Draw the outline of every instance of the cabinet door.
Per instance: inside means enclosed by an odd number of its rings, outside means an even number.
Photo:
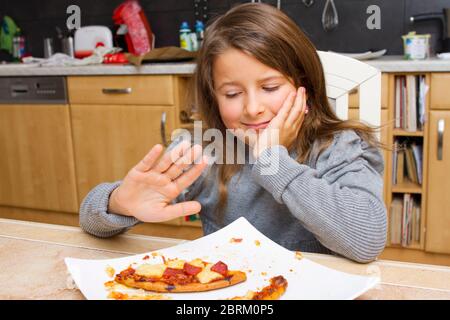
[[[174,107],[115,105],[80,105],[76,104],[71,106],[72,123],[74,144],[78,194],[80,203],[92,188],[102,182],[111,182],[123,179],[129,170],[140,161],[155,144],[162,143],[161,126],[161,120],[165,112],[166,120],[165,128],[167,141],[169,141],[171,133],[174,128]]]
[[[429,144],[429,152],[428,157],[429,161],[428,170],[427,210],[426,227],[426,241],[425,245],[426,251],[440,253],[450,253],[450,111],[430,111]],[[442,131],[440,135],[438,131]]]
[[[68,105],[28,105],[10,104],[0,106],[0,205],[46,210],[70,212],[76,213],[78,210],[72,142],[70,126],[69,109]]]

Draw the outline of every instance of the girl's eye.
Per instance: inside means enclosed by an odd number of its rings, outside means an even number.
[[[238,92],[236,93],[225,94],[226,98],[229,98],[230,99],[235,97],[241,93]]]
[[[264,90],[268,92],[272,92],[278,90],[279,88],[279,86],[275,86],[271,87],[263,87]]]

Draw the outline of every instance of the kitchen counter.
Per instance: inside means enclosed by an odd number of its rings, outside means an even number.
[[[8,64],[0,65],[0,76],[51,76],[86,75],[140,75],[171,74],[188,75],[194,72],[196,64],[192,62],[187,63],[181,62],[179,63],[155,63],[147,64],[137,67],[130,65],[110,65],[106,64],[98,65],[70,67],[40,67],[34,64],[30,65],[20,64]],[[402,56],[385,56],[372,60],[365,60],[364,62],[377,68],[384,72],[450,72],[450,59],[446,60],[439,59],[435,57],[430,59],[413,61],[403,59]]]
[[[4,219],[0,219],[0,284],[0,299],[85,299],[80,291],[74,287],[68,275],[64,261],[64,257],[69,257],[89,259],[101,259],[116,258],[160,249],[178,244],[186,240],[163,238],[126,234],[107,239],[101,239],[93,237],[83,232],[80,228]],[[378,261],[368,264],[358,264],[346,259],[327,255],[304,253],[305,257],[313,261],[338,270],[350,273],[364,275],[379,275],[381,279],[381,284],[362,295],[359,299],[450,299],[450,267],[383,261]]]

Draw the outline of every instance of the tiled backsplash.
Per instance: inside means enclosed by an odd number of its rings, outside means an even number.
[[[322,27],[321,18],[326,0],[315,0],[311,7],[306,7],[301,0],[281,0],[282,10],[295,20],[316,45],[318,49],[345,52],[360,52],[371,50],[388,49],[388,54],[403,54],[401,36],[411,30],[415,30],[419,33],[432,33],[433,53],[441,50],[439,40],[441,27],[437,21],[420,22],[413,26],[409,22],[410,15],[428,12],[441,12],[444,7],[450,7],[450,0],[335,0],[339,18],[339,26],[331,32],[325,32]],[[43,56],[43,38],[49,36],[56,37],[55,27],[58,26],[64,30],[67,17],[66,8],[73,3],[81,8],[81,26],[92,25],[104,25],[113,28],[112,11],[124,0],[0,0],[0,16],[9,15],[14,19],[23,30],[27,40],[27,49],[35,56]],[[192,26],[195,21],[194,8],[194,0],[140,0],[154,33],[156,34],[156,47],[179,45],[178,31],[180,23],[186,20]],[[235,4],[251,1],[233,0],[207,0],[208,17],[223,13]],[[366,21],[370,15],[365,12],[370,5],[378,5],[381,10],[381,30],[369,30],[366,25]],[[276,0],[262,1],[276,6]]]

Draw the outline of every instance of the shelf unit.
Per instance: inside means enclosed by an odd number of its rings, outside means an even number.
[[[390,208],[394,195],[409,193],[415,195],[420,195],[420,208],[421,212],[420,227],[420,242],[413,242],[408,246],[404,246],[390,243],[390,227],[389,223],[387,248],[393,248],[419,250],[425,250],[425,237],[427,194],[426,192],[427,188],[428,148],[428,131],[429,123],[428,118],[430,102],[430,94],[427,93],[425,99],[425,113],[426,117],[423,130],[411,132],[403,129],[395,128],[393,123],[389,127],[387,134],[387,142],[390,147],[393,146],[396,138],[405,137],[413,137],[418,139],[422,139],[423,147],[423,152],[422,175],[423,179],[421,185],[407,180],[400,184],[392,184],[393,152],[388,152],[386,161],[385,170],[387,170],[386,181],[386,205],[388,217],[388,223],[390,220]],[[395,119],[395,80],[396,76],[417,75],[421,75],[425,76],[425,83],[430,88],[430,74],[421,72],[412,72],[410,73],[395,73],[389,74],[388,85],[388,119]]]

